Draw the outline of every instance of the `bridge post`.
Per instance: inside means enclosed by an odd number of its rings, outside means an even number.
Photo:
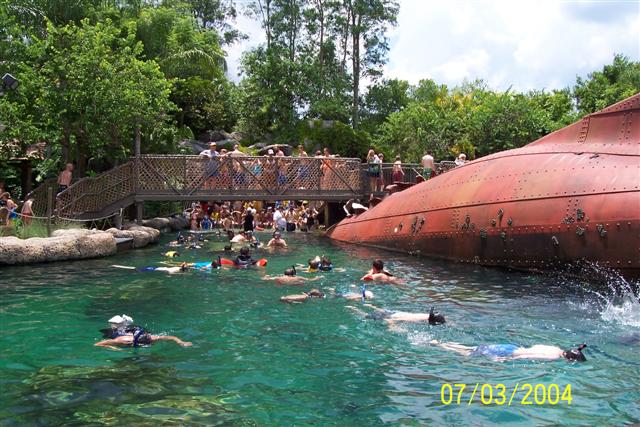
[[[327,229],[330,225],[331,225],[329,215],[330,215],[329,202],[327,201],[325,201],[324,206],[324,224]]]
[[[140,201],[136,201],[135,203],[136,211],[136,222],[141,225],[143,218],[143,214],[144,202]]]

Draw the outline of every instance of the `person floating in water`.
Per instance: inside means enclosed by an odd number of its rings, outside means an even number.
[[[220,256],[216,256],[210,261],[212,262],[196,262],[188,265],[190,267],[200,271],[212,270],[221,268],[222,262]]]
[[[185,244],[186,240],[182,234],[180,231],[180,234],[179,232],[175,241],[171,241],[168,245],[170,247],[180,247]]]
[[[254,265],[259,261],[253,260],[250,253],[250,249],[248,247],[244,247],[240,249],[240,253],[233,262],[236,267],[246,267]]]
[[[133,326],[133,318],[123,314],[122,316],[115,316],[109,319],[110,328],[102,331],[105,339],[94,344],[96,346],[109,348],[115,350],[119,350],[119,347],[124,347],[129,346],[136,347],[150,345],[159,341],[172,341],[184,347],[189,347],[193,343],[184,341],[174,336],[154,335],[146,331],[142,328],[138,326]]]
[[[267,244],[268,247],[276,247],[287,248],[287,244],[285,240],[281,237],[281,233],[279,231],[275,231],[272,236],[272,237]]]
[[[372,262],[372,267],[366,275],[361,278],[361,280],[368,281],[372,281],[381,282],[385,283],[398,284],[402,283],[402,280],[396,277],[384,268],[384,264],[382,260],[378,259]]]
[[[334,269],[333,265],[330,259],[324,255],[322,257],[316,256],[308,260],[307,265],[302,264],[298,264],[299,267],[306,268],[306,272],[309,273],[326,272],[331,271],[342,272],[347,271],[343,268],[338,268]]]
[[[393,311],[374,307],[374,312],[365,315],[366,319],[383,320],[390,326],[400,322],[409,322],[414,323],[425,322],[431,325],[440,325],[446,323],[445,316],[438,312],[435,312],[433,306],[429,313],[415,313],[400,311]]]
[[[582,351],[588,345],[582,344],[574,349],[564,350],[556,346],[536,344],[530,347],[523,347],[512,344],[496,344],[472,346],[467,346],[456,343],[443,343],[433,340],[430,344],[467,356],[484,356],[492,358],[496,360],[513,359],[555,360],[563,358],[570,361],[587,361]]]
[[[319,277],[310,278],[298,276],[295,266],[290,266],[292,267],[286,269],[281,276],[264,276],[262,280],[272,280],[278,284],[297,285],[301,285],[306,282],[313,281],[320,279]]]
[[[257,245],[258,242],[256,237],[255,237],[251,231],[244,231],[239,234],[233,237],[230,241],[232,243],[245,243]]]
[[[112,265],[112,267],[117,268],[129,270],[135,270],[139,272],[165,272],[169,274],[181,273],[186,271],[193,266],[183,261],[179,266],[166,267],[162,266],[161,267],[153,266],[149,266],[138,268],[132,266],[116,265]]]
[[[374,294],[371,291],[367,290],[365,286],[362,286],[360,292],[351,292],[351,291],[344,293],[336,293],[335,296],[339,298],[343,298],[349,300],[363,300],[361,301],[372,299],[374,298]]]
[[[280,298],[280,301],[290,303],[300,303],[305,301],[310,298],[325,298],[325,294],[317,289],[312,289],[312,290],[298,294],[293,294],[284,296]]]

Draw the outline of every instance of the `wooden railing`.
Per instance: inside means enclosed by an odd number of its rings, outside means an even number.
[[[337,201],[368,196],[370,187],[366,174],[367,165],[356,159],[347,158],[248,156],[234,157],[230,156],[209,158],[198,156],[170,155],[143,155],[98,176],[81,179],[55,197],[55,214],[61,217],[96,217],[108,215],[135,202],[152,201],[231,200],[316,200]],[[46,211],[46,186],[41,186],[32,193],[36,199],[34,203],[37,215]],[[404,182],[415,182],[422,169],[418,164],[403,164]],[[392,183],[392,164],[381,164],[385,184]],[[443,162],[437,165],[438,173],[446,172],[451,166]]]
[[[422,176],[423,169],[422,165],[415,163],[404,163],[401,165],[404,175],[402,182],[409,183],[417,183],[418,179],[418,176]],[[394,183],[393,174],[393,163],[382,163],[382,180],[383,186],[389,185]],[[435,164],[435,172],[432,177],[442,174],[456,167],[455,163],[452,161],[443,161]],[[365,194],[370,194],[370,189],[369,178],[367,174],[369,166],[366,162],[361,165],[362,171],[363,183],[362,187]]]
[[[56,212],[58,216],[75,217],[90,213],[106,214],[105,210],[113,210],[136,201],[191,200],[207,199],[226,200],[288,200],[292,199],[327,200],[345,200],[361,195],[360,159],[337,158],[224,156],[211,159],[199,156],[157,155],[144,155],[139,158],[92,178],[84,178],[56,196]]]

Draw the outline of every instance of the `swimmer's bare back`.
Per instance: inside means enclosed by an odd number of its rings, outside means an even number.
[[[114,339],[109,339],[98,342],[94,345],[97,346],[104,347],[116,350],[120,350],[119,347],[133,346],[134,342],[134,338],[132,334],[120,336]],[[192,342],[183,341],[177,337],[173,336],[157,335],[150,335],[151,343],[158,341],[171,341],[176,343],[184,347],[188,347],[192,346]]]

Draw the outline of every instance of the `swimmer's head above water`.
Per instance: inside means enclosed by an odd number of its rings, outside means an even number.
[[[579,345],[576,349],[565,350],[562,355],[564,358],[570,361],[574,361],[573,360],[582,362],[586,361],[586,358],[582,352],[583,349],[587,347],[587,345],[583,343],[583,344]]]
[[[319,268],[321,264],[320,258],[316,256],[317,257],[308,260],[308,267],[310,271],[317,271]]]
[[[290,268],[285,269],[283,274],[286,276],[296,276],[297,272],[296,271],[295,266],[291,265],[293,266]]]
[[[315,298],[324,298],[325,296],[325,294],[319,290],[314,288],[307,292],[303,292],[310,297]]]
[[[445,316],[438,312],[434,312],[434,307],[431,307],[429,314],[428,321],[429,325],[437,325],[446,323]]]

